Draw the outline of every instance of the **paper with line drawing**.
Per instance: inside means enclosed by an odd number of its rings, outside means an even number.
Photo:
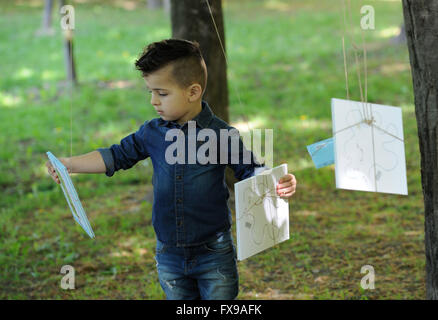
[[[335,165],[336,187],[344,189],[399,194],[407,195],[407,189],[406,168],[402,116],[402,112],[400,108],[389,106],[338,99],[332,99],[332,112],[333,134],[335,141]]]
[[[239,182],[235,184],[236,221],[237,241],[237,251],[238,259],[242,260],[273,246],[281,242],[289,239],[289,208],[288,201],[282,199],[277,195],[276,188],[277,183],[281,177],[287,174],[287,163],[272,169],[266,170],[260,174]]]

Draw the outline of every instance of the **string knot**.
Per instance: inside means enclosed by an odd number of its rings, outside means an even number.
[[[364,120],[365,123],[371,126],[375,121],[374,117],[371,117],[371,119],[368,119]]]

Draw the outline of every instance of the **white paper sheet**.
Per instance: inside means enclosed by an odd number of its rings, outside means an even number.
[[[277,183],[281,177],[287,174],[287,163],[271,169],[267,170],[257,175],[239,182],[235,184],[236,221],[237,241],[237,252],[238,260],[242,260],[284,241],[289,239],[289,208],[288,201],[280,198],[276,192],[276,187]]]
[[[90,238],[94,238],[95,236],[85,212],[80,201],[75,188],[66,168],[49,150],[47,153],[46,153],[52,165],[56,171],[61,183],[60,185],[68,204],[73,216],[75,220],[84,230],[88,234]]]
[[[407,195],[407,186],[402,114],[401,108],[339,99],[332,99],[332,112],[333,134],[335,141],[335,171],[337,188],[355,190],[398,194]]]

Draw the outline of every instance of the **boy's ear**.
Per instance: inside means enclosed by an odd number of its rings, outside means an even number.
[[[199,84],[195,83],[188,88],[188,98],[190,102],[192,102],[196,101],[201,97],[202,93],[202,88]]]

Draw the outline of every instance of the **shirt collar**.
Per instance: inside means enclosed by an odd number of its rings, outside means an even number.
[[[203,100],[201,101],[202,109],[200,113],[190,121],[196,121],[197,125],[201,127],[202,128],[208,127],[213,117],[213,113],[210,108],[207,102]],[[159,118],[159,125],[164,126],[168,126],[172,121],[164,120],[161,118]]]

